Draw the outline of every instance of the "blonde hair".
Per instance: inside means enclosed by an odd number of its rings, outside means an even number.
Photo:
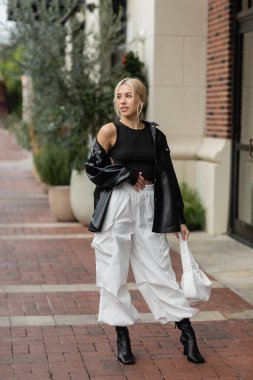
[[[137,118],[142,119],[144,115],[142,111],[144,106],[146,103],[147,93],[145,85],[137,78],[124,78],[116,85],[114,93],[114,108],[116,113],[120,118],[120,113],[116,105],[117,93],[119,89],[122,85],[129,85],[132,89],[135,97],[136,96],[137,96],[140,102],[140,108],[138,105],[137,112]]]

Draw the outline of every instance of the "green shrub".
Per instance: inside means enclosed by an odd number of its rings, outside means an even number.
[[[34,163],[40,177],[43,182],[52,186],[63,185],[70,185],[70,178],[74,160],[75,160],[74,152],[70,149],[65,149],[59,146],[53,144],[49,144],[42,147],[44,148],[34,154]]]
[[[116,79],[120,80],[124,78],[125,77],[130,77],[139,78],[148,88],[148,84],[147,77],[145,71],[145,67],[144,63],[140,60],[137,54],[136,54],[132,51],[127,51],[122,57],[121,66],[117,68],[117,74],[118,78]]]
[[[186,183],[182,183],[180,186],[181,191],[184,203],[184,212],[187,223],[188,228],[192,231],[197,230],[203,230],[205,227],[205,210],[201,202],[199,195],[197,191],[190,188]]]
[[[72,168],[77,170],[79,172],[83,170],[84,170],[84,162],[86,162],[88,154],[88,149],[87,145],[82,144],[84,145],[80,146],[79,147],[79,148],[72,151],[73,160],[72,164]]]

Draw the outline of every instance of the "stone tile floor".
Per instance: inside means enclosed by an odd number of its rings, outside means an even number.
[[[5,131],[0,129],[0,353],[0,380],[64,380],[99,379],[118,380],[122,379],[141,380],[227,379],[253,380],[253,305],[224,285],[220,275],[217,282],[213,270],[210,277],[215,282],[211,299],[208,303],[200,305],[200,312],[194,324],[201,351],[206,359],[206,364],[196,365],[188,362],[182,354],[182,348],[179,341],[179,333],[172,324],[162,325],[154,322],[145,303],[134,284],[132,273],[128,274],[133,302],[140,312],[143,322],[130,327],[132,347],[138,363],[132,366],[124,366],[117,361],[115,356],[116,348],[115,335],[113,327],[97,324],[96,317],[99,296],[95,286],[95,266],[94,255],[90,245],[92,237],[87,228],[76,223],[57,223],[50,212],[45,189],[32,174],[30,155],[18,147],[12,137]],[[172,250],[171,254],[174,268],[179,280],[181,272],[180,260],[176,252]]]

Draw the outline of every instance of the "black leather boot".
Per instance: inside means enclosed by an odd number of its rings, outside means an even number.
[[[184,347],[184,355],[187,355],[188,360],[195,363],[204,363],[205,361],[198,349],[195,333],[188,318],[184,318],[184,319],[180,321],[175,323],[178,328],[182,331],[182,333],[180,337],[180,340]]]
[[[118,355],[118,359],[121,363],[126,364],[133,364],[135,363],[135,359],[132,353],[128,329],[127,327],[116,326],[117,338]]]

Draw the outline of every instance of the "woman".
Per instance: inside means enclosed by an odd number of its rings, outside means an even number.
[[[193,363],[203,363],[204,359],[198,349],[195,334],[189,319],[197,313],[197,309],[191,308],[176,281],[175,274],[171,266],[168,244],[165,233],[174,232],[178,237],[178,232],[182,233],[183,239],[188,239],[189,231],[185,223],[182,198],[171,160],[165,135],[157,128],[157,124],[148,122],[142,120],[142,110],[146,100],[146,89],[142,82],[134,78],[126,78],[119,82],[115,89],[114,105],[120,121],[102,126],[93,144],[93,148],[86,164],[87,175],[97,186],[94,194],[95,210],[88,229],[96,233],[92,243],[96,256],[96,265],[97,285],[100,289],[100,300],[98,321],[115,326],[117,334],[118,358],[123,364],[133,364],[135,360],[131,348],[129,334],[127,326],[132,324],[139,319],[137,311],[131,302],[131,298],[126,284],[130,261],[138,288],[156,319],[162,323],[173,321],[182,332],[180,340],[184,347],[184,353]]]

